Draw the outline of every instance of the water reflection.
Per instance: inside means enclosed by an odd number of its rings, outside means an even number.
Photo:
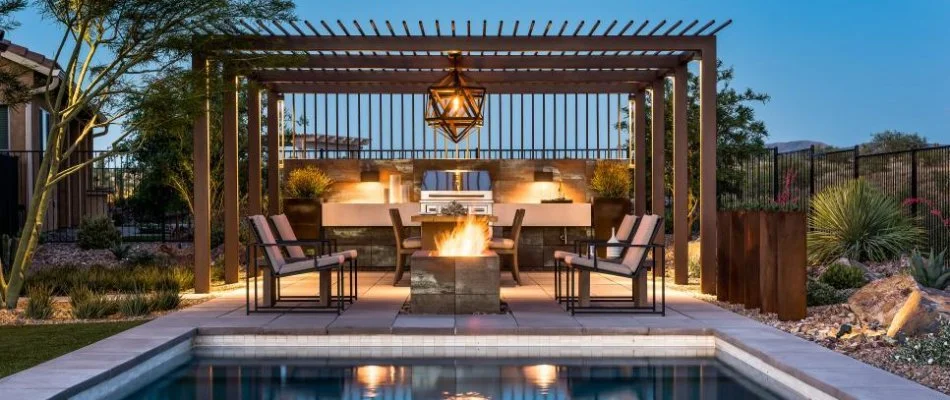
[[[198,359],[132,395],[128,399],[442,399],[463,400],[504,399],[778,399],[775,395],[739,375],[733,370],[710,359],[662,360],[486,360],[482,359],[399,361],[364,363],[341,360],[247,361]]]

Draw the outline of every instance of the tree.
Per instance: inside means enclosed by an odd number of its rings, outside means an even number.
[[[861,146],[861,151],[866,154],[875,153],[902,151],[915,149],[929,146],[927,139],[917,133],[910,133],[894,130],[886,130],[872,134],[872,138],[870,142]]]
[[[19,77],[29,69],[18,65],[11,65],[0,71],[0,95],[4,104],[11,105],[17,105],[25,103],[30,97],[30,88],[26,87]],[[13,19],[12,14],[25,8],[27,4],[27,0],[0,0],[0,39],[2,39],[4,33],[18,26],[18,23]]]
[[[717,114],[717,187],[720,194],[739,193],[746,176],[741,168],[742,162],[765,152],[765,139],[768,135],[768,131],[763,121],[756,119],[753,104],[757,103],[764,104],[770,100],[770,95],[747,88],[742,92],[731,86],[735,72],[733,67],[725,68],[720,60],[717,64],[718,77]],[[689,73],[687,96],[688,112],[687,134],[689,139],[688,152],[688,226],[693,227],[698,214],[699,196],[700,129],[699,78],[696,74]],[[666,109],[665,114],[665,158],[667,162],[665,170],[666,192],[672,192],[672,147],[673,137],[672,84],[668,80],[665,86]],[[652,108],[649,102],[645,108],[647,145],[647,166],[651,163],[651,137],[649,128],[651,124]],[[629,113],[624,110],[621,129],[627,129]],[[647,191],[652,180],[650,176],[652,171],[647,169]]]
[[[195,1],[161,0],[39,0],[32,4],[61,31],[56,52],[53,57],[62,67],[49,68],[46,87],[52,87],[53,80],[62,77],[63,83],[45,92],[45,103],[52,119],[43,158],[35,177],[33,192],[9,277],[0,275],[0,299],[9,308],[15,307],[37,244],[53,187],[65,178],[114,153],[117,148],[73,165],[66,162],[85,140],[91,140],[92,132],[122,120],[134,111],[134,97],[148,94],[154,88],[147,84],[163,71],[182,65],[207,39],[191,34],[193,28],[212,25],[227,25],[240,18],[288,19],[293,6],[289,0],[211,0]],[[79,124],[79,134],[68,136],[68,127]],[[122,141],[132,130],[127,130],[116,141]]]

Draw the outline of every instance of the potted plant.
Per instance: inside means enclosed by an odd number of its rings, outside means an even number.
[[[295,169],[290,172],[284,183],[282,205],[285,213],[298,239],[320,239],[322,223],[322,201],[330,193],[334,180],[323,171],[313,166]]]
[[[632,183],[629,171],[626,165],[618,162],[598,161],[595,166],[594,172],[590,184],[590,189],[594,194],[591,209],[591,222],[594,233],[594,238],[600,240],[610,240],[612,228],[619,226],[625,216],[631,212],[632,207],[629,195]],[[605,249],[599,249],[599,256],[605,256]]]

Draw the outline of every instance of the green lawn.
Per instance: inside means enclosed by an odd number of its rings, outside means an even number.
[[[145,320],[133,321],[96,323],[5,326],[0,327],[0,377],[7,376],[70,352],[146,322]]]

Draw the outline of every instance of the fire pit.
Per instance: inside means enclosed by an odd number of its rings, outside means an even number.
[[[415,252],[411,257],[411,281],[410,312],[424,314],[453,314],[500,313],[499,257],[495,252],[487,250],[488,238],[488,222],[470,216],[449,233],[438,238],[436,243],[437,251],[423,250]]]

